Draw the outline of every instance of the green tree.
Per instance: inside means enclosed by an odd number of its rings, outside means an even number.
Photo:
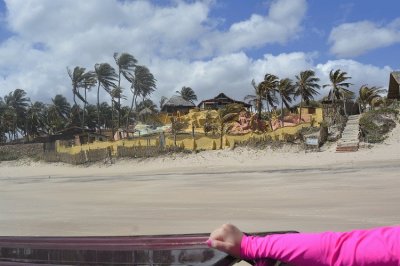
[[[116,87],[115,83],[117,80],[118,76],[116,73],[114,68],[107,63],[102,63],[100,64],[95,64],[95,72],[98,85],[97,88],[97,110],[98,126],[99,132],[101,132],[100,119],[100,85],[109,95],[110,93],[112,88]]]
[[[186,126],[187,128],[187,123],[182,121],[179,121],[178,118],[173,116],[173,117],[170,118],[171,124],[171,131],[173,135],[174,139],[174,145],[176,148],[177,144],[176,142],[177,138],[177,134],[182,131]]]
[[[292,97],[295,93],[295,87],[291,79],[285,78],[286,79],[281,79],[278,84],[278,93],[280,94],[281,102],[281,114],[282,128],[284,125],[284,104],[287,109],[291,108],[290,107],[290,103],[292,102]]]
[[[106,102],[102,102],[99,107],[101,116],[100,117],[100,125],[102,125],[106,128],[111,128],[112,126],[112,109],[110,105]]]
[[[263,100],[265,100],[267,109],[269,116],[269,124],[272,131],[271,113],[270,106],[274,107],[274,106],[278,104],[278,99],[276,95],[278,91],[279,78],[276,76],[272,74],[267,73],[264,77],[264,80],[260,83],[258,84],[259,88],[258,89],[262,94]]]
[[[71,80],[73,97],[74,104],[77,105],[76,98],[77,96],[81,101],[85,102],[85,100],[83,96],[80,93],[79,89],[83,87],[84,76],[85,72],[85,68],[84,68],[77,66],[76,66],[72,72],[67,66],[67,71],[69,76]]]
[[[115,126],[114,119],[114,113],[116,109],[119,117],[120,111],[120,99],[126,99],[126,97],[121,93],[123,93],[123,89],[120,87],[114,87],[110,92],[111,99],[112,117],[112,128],[116,127]],[[118,99],[118,102],[115,102],[115,99]],[[115,107],[116,106],[118,107]],[[117,125],[118,127],[118,124]]]
[[[0,143],[5,143],[7,140],[7,135],[9,132],[9,128],[7,124],[7,117],[6,113],[8,109],[8,107],[1,97],[0,98]]]
[[[91,129],[95,129],[97,126],[97,107],[96,105],[88,104],[86,107],[86,115],[84,116],[88,117],[85,119],[84,126],[86,126]]]
[[[254,80],[254,78],[251,83],[254,89],[255,93],[254,95],[247,95],[244,97],[244,101],[254,106],[256,110],[258,119],[261,119],[261,114],[263,106],[263,94],[264,92],[262,86],[257,86]]]
[[[71,105],[70,104],[64,96],[60,94],[59,94],[52,98],[52,102],[47,109],[47,124],[49,128],[49,133],[53,134],[63,129],[69,125],[68,121],[70,116],[71,109]]]
[[[42,102],[36,101],[28,107],[27,112],[27,117],[26,115],[27,123],[28,137],[30,136],[33,138],[37,137],[42,133],[47,133],[46,128],[46,119],[47,109],[46,105]]]
[[[26,96],[26,92],[21,89],[16,89],[8,94],[9,95],[4,96],[5,112],[6,119],[5,120],[7,126],[10,133],[9,138],[12,134],[13,139],[17,139],[19,131],[21,135],[26,135],[27,130],[26,127],[26,112],[29,105],[30,99]]]
[[[140,95],[144,99],[152,93],[156,88],[156,80],[152,74],[147,67],[138,65],[135,69],[134,74],[130,79],[131,83],[132,100],[130,109],[127,116],[126,126],[128,129],[130,116],[134,107],[137,107],[137,99]]]
[[[83,84],[82,84],[84,91],[84,105],[82,119],[82,129],[83,127],[84,129],[85,125],[88,125],[92,123],[86,123],[85,119],[87,112],[88,114],[87,106],[88,102],[87,101],[87,92],[91,90],[92,87],[96,86],[97,83],[96,74],[94,71],[89,71],[84,73]],[[89,128],[95,128],[95,125],[92,127],[89,126]]]
[[[131,76],[132,78],[137,62],[137,61],[134,56],[128,53],[124,53],[120,54],[118,53],[114,53],[114,56],[115,62],[118,68],[118,88],[121,88],[121,74],[127,81],[131,81]],[[122,127],[121,126],[121,114],[119,109],[118,111],[118,128]],[[122,98],[118,98],[118,106],[121,106],[120,99]]]
[[[218,112],[219,129],[220,133],[220,149],[222,149],[223,139],[224,134],[226,130],[226,124],[227,124],[233,121],[237,120],[238,114],[243,110],[244,110],[243,106],[239,104],[229,104],[224,107],[219,109]]]
[[[310,100],[314,100],[314,95],[315,95],[319,94],[318,90],[320,89],[320,85],[317,83],[321,80],[319,78],[315,76],[315,72],[312,70],[305,70],[307,71],[303,71],[298,75],[296,75],[295,90],[295,97],[301,96],[299,97],[301,98],[300,105],[300,123],[302,119],[302,109],[304,101],[309,102]]]
[[[167,97],[163,96],[162,95],[159,102],[159,106],[160,110],[162,109],[165,103],[168,99]]]
[[[147,108],[148,109],[152,111],[153,113],[157,112],[157,105],[150,99],[145,99],[145,100],[139,103],[137,107],[136,112],[139,112]]]
[[[73,110],[73,114],[76,114],[79,121],[81,121],[80,116],[80,108],[76,101],[76,97],[78,97],[81,101],[85,103],[86,99],[81,95],[79,90],[84,87],[83,86],[84,76],[85,72],[85,68],[80,67],[76,66],[72,72],[67,66],[67,72],[71,80],[72,86],[73,99],[74,105]]]
[[[381,94],[382,94],[386,92],[386,90],[379,87],[369,87],[366,85],[362,85],[359,90],[359,96],[357,99],[357,101],[359,105],[360,113],[366,110],[367,109],[367,105],[373,106],[373,102],[380,98],[382,98]]]
[[[195,101],[197,101],[197,96],[192,88],[183,86],[181,90],[180,91],[176,91],[176,93],[182,97],[184,99],[193,103]]]
[[[347,77],[347,72],[341,71],[339,68],[335,71],[331,70],[329,75],[330,83],[331,84],[327,84],[323,85],[324,89],[326,87],[330,87],[330,90],[328,95],[328,99],[332,101],[332,104],[335,111],[334,111],[336,114],[336,102],[339,101],[343,101],[343,110],[345,115],[347,116],[345,105],[346,101],[346,99],[351,98],[354,94],[353,92],[348,89],[352,84],[348,82],[347,81],[352,78],[348,76]]]

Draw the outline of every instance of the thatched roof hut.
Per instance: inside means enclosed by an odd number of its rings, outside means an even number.
[[[400,99],[400,71],[395,71],[390,74],[389,86],[387,98],[390,99]]]
[[[139,113],[139,116],[144,116],[148,115],[153,114],[153,111],[149,108],[145,107],[147,108],[142,109]]]
[[[172,96],[163,106],[162,105],[161,112],[174,113],[178,112],[185,114],[189,112],[189,110],[195,108],[195,104],[182,98],[181,96],[175,95],[176,96]]]

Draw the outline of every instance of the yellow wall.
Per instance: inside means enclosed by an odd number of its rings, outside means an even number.
[[[258,134],[254,133],[250,133],[243,135],[228,135],[224,136],[223,147],[232,146],[237,142],[247,141],[252,138],[259,139],[267,138],[269,135],[273,139],[283,140],[286,135],[295,135],[302,127],[317,126],[323,121],[322,108],[316,108],[315,114],[311,115],[311,123],[304,123],[291,127],[279,128],[272,132]],[[96,141],[93,143],[70,147],[62,146],[59,141],[56,141],[56,152],[76,154],[82,151],[94,149],[101,149],[111,147],[112,153],[116,154],[118,146],[124,146],[128,147],[137,146],[159,146],[159,141],[158,136],[154,136],[150,137],[142,137],[131,140],[122,140],[111,142],[104,142]],[[198,111],[194,109],[189,112],[189,114],[180,117],[180,120],[190,122],[190,126],[186,129],[187,133],[192,131],[191,124],[192,120],[197,125],[196,132],[203,133],[202,129],[206,111]],[[220,137],[209,137],[203,136],[201,138],[196,137],[195,142],[196,150],[212,150],[214,141],[218,150],[220,146]],[[192,137],[188,135],[182,140],[177,140],[177,145],[179,146],[183,145],[186,149],[192,150],[194,145]],[[174,146],[173,136],[170,134],[166,134],[166,146]],[[160,114],[160,120],[164,123],[168,124],[170,121],[167,114]],[[211,115],[213,119],[216,119],[217,113],[216,111],[211,111]],[[308,109],[304,108],[301,113],[308,115]],[[150,143],[146,142],[150,138]]]
[[[136,138],[132,140],[122,140],[111,142],[94,142],[94,143],[71,147],[66,147],[57,142],[56,143],[56,152],[76,154],[82,151],[94,149],[101,149],[111,147],[112,152],[115,156],[118,146],[124,146],[128,147],[139,146],[158,146],[159,142],[158,135],[146,138],[144,137]],[[280,128],[272,132],[262,133],[258,134],[254,133],[250,133],[242,135],[225,135],[223,139],[223,148],[232,147],[235,143],[247,141],[251,139],[257,139],[259,140],[267,138],[269,136],[275,140],[284,140],[285,136],[290,135],[295,135],[304,127],[309,127],[311,123],[303,123],[295,126]],[[195,144],[197,150],[209,150],[213,149],[213,142],[215,142],[216,149],[219,149],[220,145],[220,140],[219,136],[211,137],[213,136],[206,136],[196,137],[194,141],[191,136],[187,135],[183,140],[181,135],[177,141],[177,146],[184,146],[185,149],[192,150]],[[165,141],[167,146],[174,146],[174,140],[173,135],[167,134],[166,135]]]

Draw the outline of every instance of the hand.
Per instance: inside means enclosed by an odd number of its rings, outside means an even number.
[[[240,258],[240,250],[242,238],[244,234],[236,227],[230,224],[224,224],[219,228],[213,231],[210,235],[210,237],[207,243],[210,247],[214,248],[227,253],[235,257]]]

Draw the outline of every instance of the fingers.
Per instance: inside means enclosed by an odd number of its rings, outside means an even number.
[[[222,241],[216,240],[211,240],[210,247],[217,249],[226,253],[230,253],[232,249],[232,245],[228,243]]]
[[[243,234],[238,228],[230,224],[224,224],[219,228],[213,231],[210,235],[210,237],[207,243],[208,246],[214,248],[232,255],[236,257],[240,257],[240,245]]]
[[[210,235],[210,239],[221,240],[223,240],[225,236],[225,233],[222,227],[219,228],[213,231]]]
[[[230,224],[223,224],[221,227],[215,230],[210,234],[210,238],[213,239],[215,239],[223,241],[227,236],[233,232],[238,231],[239,231],[234,225]]]

